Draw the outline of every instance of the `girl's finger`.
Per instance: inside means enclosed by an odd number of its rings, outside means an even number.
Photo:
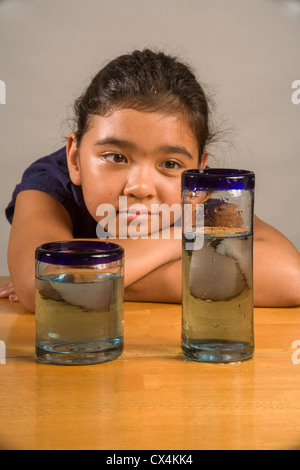
[[[12,283],[10,282],[0,287],[0,297],[8,297],[12,294],[16,294],[15,293]]]
[[[10,295],[9,296],[9,300],[12,301],[18,301],[19,300],[16,294],[14,293]]]

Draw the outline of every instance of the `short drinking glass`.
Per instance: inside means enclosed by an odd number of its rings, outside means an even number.
[[[123,306],[124,290],[123,277],[124,249],[118,245],[107,242],[74,240],[70,241],[48,243],[37,247],[35,256],[36,286],[35,308],[36,322],[36,357],[38,362],[71,365],[89,364],[105,362],[115,359],[123,352]]]

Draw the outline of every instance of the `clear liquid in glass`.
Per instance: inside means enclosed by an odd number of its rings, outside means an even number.
[[[123,349],[123,277],[110,273],[97,273],[93,274],[79,273],[49,274],[36,279],[36,354],[38,362],[62,364],[91,364],[113,360],[121,354]]]
[[[206,362],[234,362],[249,359],[253,354],[254,347],[253,328],[253,298],[252,275],[252,234],[241,231],[233,233],[228,229],[213,227],[205,229],[201,242],[202,248],[196,250],[183,248],[183,281],[182,304],[182,349],[185,355],[192,360]],[[190,239],[183,238],[184,248],[187,241],[191,243]]]

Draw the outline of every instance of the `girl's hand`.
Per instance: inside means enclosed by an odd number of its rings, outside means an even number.
[[[16,294],[15,293],[14,288],[11,281],[8,283],[0,287],[0,298],[9,298],[9,300],[13,301],[17,301],[19,300]]]

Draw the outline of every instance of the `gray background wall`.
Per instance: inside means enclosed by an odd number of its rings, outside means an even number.
[[[223,121],[223,127],[230,130],[224,142],[211,149],[215,158],[209,164],[220,166],[234,166],[254,170],[256,174],[256,214],[281,231],[300,249],[299,203],[300,197],[299,181],[300,171],[300,106],[292,103],[292,82],[300,78],[300,1],[294,0],[1,0],[0,5],[0,79],[6,83],[6,104],[0,104],[0,151],[1,165],[0,188],[0,275],[7,275],[6,252],[10,227],[4,216],[4,210],[14,188],[26,167],[34,160],[59,148],[70,130],[73,102],[101,66],[115,56],[139,48],[155,46],[179,56],[195,66],[199,77],[213,93],[217,106],[217,116]]]

